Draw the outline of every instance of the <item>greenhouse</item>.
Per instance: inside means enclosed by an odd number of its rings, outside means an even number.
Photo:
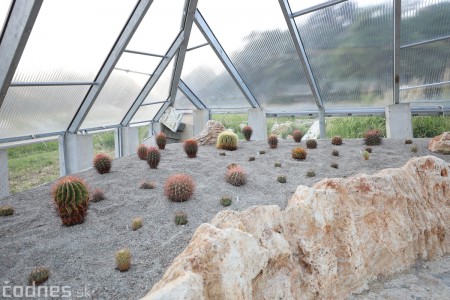
[[[17,205],[12,224],[22,224],[21,214],[31,214],[26,221],[37,225],[36,229],[17,229],[17,243],[9,240],[0,250],[6,254],[0,261],[9,271],[0,280],[22,285],[17,269],[51,264],[49,285],[72,285],[71,293],[90,284],[95,298],[136,299],[147,295],[148,299],[201,299],[282,299],[341,298],[360,291],[376,278],[406,270],[418,259],[443,261],[446,285],[435,287],[437,292],[420,296],[449,298],[450,238],[450,187],[448,176],[450,147],[435,154],[428,146],[429,139],[450,129],[450,0],[51,0],[1,0],[0,6],[0,204]],[[336,178],[347,179],[360,173],[375,174],[386,167],[402,169],[415,164],[424,170],[439,169],[438,183],[428,177],[420,182],[443,187],[443,192],[428,202],[442,206],[438,220],[427,219],[435,210],[419,218],[407,204],[391,207],[392,211],[405,211],[425,224],[425,228],[411,230],[401,246],[418,237],[420,246],[398,250],[396,241],[390,246],[384,233],[373,233],[372,238],[383,249],[379,258],[375,252],[358,254],[353,244],[339,249],[361,260],[342,263],[335,268],[350,279],[341,282],[322,267],[344,260],[345,254],[334,259],[313,256],[319,249],[298,246],[294,252],[302,267],[286,265],[290,272],[304,278],[300,286],[284,271],[268,269],[278,258],[270,257],[264,267],[244,260],[245,250],[237,249],[246,268],[240,276],[251,284],[202,274],[210,266],[184,266],[185,275],[175,278],[172,261],[186,248],[174,262],[182,261],[190,240],[195,246],[195,237],[202,228],[214,235],[230,224],[216,207],[208,206],[190,214],[188,208],[200,206],[195,200],[228,196],[232,208],[243,215],[228,215],[240,226],[275,234],[288,233],[289,211],[302,186],[320,185],[319,179]],[[72,253],[86,251],[87,247],[101,247],[112,257],[119,246],[126,244],[121,238],[100,238],[100,233],[122,232],[129,225],[113,225],[114,220],[127,222],[138,215],[144,220],[145,240],[128,244],[133,256],[144,252],[127,274],[108,267],[110,258],[88,257],[81,262],[83,271],[64,266],[64,260],[74,263]],[[87,182],[90,206],[86,224],[76,226],[67,236],[48,202],[55,179],[69,180],[67,175],[80,176],[80,180],[72,190],[52,193],[84,194],[80,186]],[[167,203],[167,176],[181,172],[190,174],[196,183],[193,200],[177,200],[190,218],[181,236],[171,217],[179,210]],[[362,134],[363,126],[354,121],[361,134],[335,134],[330,124],[344,123],[346,117],[372,117],[371,131]],[[246,218],[262,217],[255,212],[246,217],[249,206],[280,206],[282,210],[261,213],[273,223],[273,228],[248,224]],[[202,143],[217,131],[230,130],[238,134],[239,146],[221,148],[217,134],[212,144]],[[268,245],[244,244],[264,260],[271,245],[278,249],[295,242],[287,236],[283,244],[269,238]],[[413,118],[423,116],[439,125],[439,134],[417,134]],[[395,199],[409,199],[412,189],[402,193],[400,186],[414,185],[414,178],[400,184],[394,171],[386,189],[395,191]],[[379,215],[371,221],[387,231],[408,231],[401,226],[411,221],[381,222]],[[42,254],[33,260],[30,253],[21,252],[29,243],[34,250],[59,253],[54,260]],[[110,160],[107,174],[97,177],[99,154]],[[17,158],[23,153],[42,148],[49,153],[26,160]],[[0,237],[6,237],[12,229],[7,218],[0,218]],[[356,184],[376,204],[379,198],[371,194],[380,182],[374,179],[374,188]],[[37,216],[25,202],[36,203],[41,195],[46,203]],[[107,196],[105,201],[94,203],[92,190],[100,186]],[[228,176],[232,170],[242,175],[244,168],[248,177],[234,184]],[[264,198],[273,192],[270,186],[284,182],[287,186],[271,199]],[[158,162],[150,161],[150,150],[158,147]],[[364,206],[356,200],[355,216],[377,212],[356,211]],[[82,226],[96,228],[76,235],[74,229]],[[366,140],[374,136],[384,141],[382,146],[364,148],[381,143]],[[216,178],[226,186],[205,187]],[[370,255],[380,261],[379,270],[369,262]],[[230,168],[214,173],[220,161]],[[167,139],[167,149],[160,148],[160,135]],[[150,180],[147,187],[135,188],[140,180]],[[132,230],[122,234],[127,241],[134,239]],[[296,129],[302,129],[300,145],[295,140]],[[70,244],[75,239],[82,241],[61,251],[64,243]],[[14,265],[10,262],[24,256],[25,263]],[[108,142],[111,147],[105,152],[98,144]],[[354,229],[337,226],[343,235]],[[145,242],[161,245],[149,251]],[[164,210],[170,211],[169,222],[162,218]],[[49,237],[47,232],[56,232],[64,238]],[[380,257],[392,253],[392,262]],[[141,194],[149,188],[158,194]],[[345,269],[347,264],[355,267],[353,273]],[[271,151],[278,148],[282,153],[277,157]],[[87,276],[89,272],[99,277],[97,281]],[[276,179],[265,182],[267,173]],[[16,169],[29,174],[16,176]],[[351,182],[341,183],[351,191]],[[240,119],[231,125],[226,122],[234,118]],[[150,204],[144,201],[144,197],[153,197]],[[35,145],[34,150],[24,150],[28,145]],[[416,158],[427,162],[406,162]],[[362,271],[364,262],[371,272]],[[28,165],[38,165],[32,173]],[[150,264],[150,254],[158,257]],[[310,243],[323,243],[322,237]],[[50,245],[39,244],[38,237]],[[79,276],[79,281],[65,278]],[[344,285],[341,290],[330,285]],[[335,212],[342,208],[326,208]],[[379,297],[393,296],[387,292]],[[227,266],[220,269],[225,275]]]

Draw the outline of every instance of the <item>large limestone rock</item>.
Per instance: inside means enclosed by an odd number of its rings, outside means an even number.
[[[278,206],[256,206],[241,212],[226,210],[216,215],[210,224],[202,224],[196,231],[188,247],[177,257],[160,282],[155,285],[144,299],[342,299],[351,293],[362,291],[370,281],[381,275],[388,275],[407,269],[418,259],[434,259],[450,252],[450,169],[446,162],[433,156],[413,158],[403,168],[383,170],[374,175],[359,175],[345,179],[324,179],[311,187],[299,186],[283,212]]]
[[[225,129],[222,123],[218,121],[210,120],[206,123],[206,124],[202,131],[194,139],[201,145],[215,145],[217,140],[218,135],[223,131],[225,130]]]
[[[428,149],[433,152],[438,152],[448,154],[450,154],[450,132],[444,132],[444,133],[431,139],[428,146]]]

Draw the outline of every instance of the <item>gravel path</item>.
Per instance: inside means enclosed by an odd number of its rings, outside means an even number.
[[[411,154],[411,145],[405,145],[403,140],[385,139],[382,145],[373,147],[373,153],[368,161],[362,160],[360,152],[364,147],[361,139],[345,140],[342,146],[332,146],[328,140],[319,140],[317,149],[309,150],[306,161],[296,161],[291,158],[290,151],[296,144],[292,141],[280,141],[278,149],[269,149],[265,142],[240,142],[238,151],[226,151],[226,156],[218,155],[222,151],[210,146],[201,146],[197,158],[188,159],[182,149],[182,144],[169,144],[163,152],[161,162],[157,170],[150,170],[145,161],[139,160],[136,155],[114,160],[111,174],[99,175],[92,169],[77,174],[88,182],[91,189],[100,188],[106,192],[107,200],[90,204],[85,224],[69,227],[61,226],[51,198],[51,183],[9,197],[0,201],[0,205],[9,204],[15,207],[16,212],[13,216],[0,218],[0,283],[7,281],[9,285],[26,285],[29,272],[36,266],[47,266],[52,274],[45,285],[52,286],[69,286],[73,298],[84,295],[85,291],[94,299],[137,299],[143,296],[161,277],[173,260],[187,245],[194,231],[201,223],[209,221],[219,211],[224,209],[218,202],[223,195],[230,195],[234,199],[230,209],[241,211],[253,205],[277,204],[283,209],[299,184],[310,186],[324,177],[344,177],[362,173],[372,174],[381,169],[389,167],[401,167],[410,157],[433,154],[427,150],[428,139],[414,139],[420,151]],[[183,203],[173,203],[167,200],[163,193],[163,185],[168,176],[175,173],[187,173],[192,175],[197,185],[193,199]],[[239,163],[248,172],[248,183],[241,187],[234,187],[224,181],[226,166],[231,163]],[[129,247],[132,253],[132,268],[127,272],[115,271],[114,252],[123,247]],[[430,263],[440,268],[444,285],[450,286],[450,258],[442,258],[442,263]],[[189,223],[184,226],[176,226],[173,220],[175,212],[183,209],[188,215]],[[131,219],[140,215],[144,222],[144,227],[137,231],[130,230]],[[141,180],[152,180],[158,184],[155,190],[142,190],[138,187]],[[377,297],[372,295],[383,295],[382,288],[374,285],[374,290],[359,297]],[[287,184],[281,184],[276,181],[278,175],[287,175]],[[316,171],[316,177],[309,178],[304,175],[310,168]],[[339,149],[340,157],[331,156],[332,148]],[[274,168],[274,162],[282,162],[282,168]],[[338,169],[330,168],[332,161],[339,164]],[[449,162],[450,156],[436,155]],[[248,161],[249,156],[256,156],[256,161]],[[265,150],[267,154],[259,155],[257,150]],[[433,291],[429,291],[427,296],[433,295]],[[300,146],[306,147],[303,141]]]

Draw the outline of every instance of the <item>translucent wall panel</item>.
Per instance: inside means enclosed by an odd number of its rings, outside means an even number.
[[[189,87],[203,102],[209,108],[248,108],[250,105],[233,80],[213,51],[209,45],[201,48],[187,52],[184,64],[181,78]]]
[[[392,72],[393,68],[393,42],[392,38],[393,26],[393,9],[391,0],[380,0],[371,5],[361,5],[362,1],[348,1],[299,17],[295,19],[323,101],[326,108],[335,107],[382,107],[393,102]]]
[[[2,0],[4,1],[0,1],[0,37],[3,31],[7,15],[8,15],[11,6],[11,2],[13,1]]]
[[[178,89],[176,98],[174,104],[174,108],[177,109],[196,109],[196,108],[188,98],[183,94],[181,90]]]
[[[158,112],[163,104],[155,104],[151,105],[141,106],[138,110],[135,115],[132,119],[130,123],[137,123],[147,121],[151,121]]]
[[[319,4],[326,3],[331,1],[333,0],[306,0],[308,1],[302,0],[289,0],[289,2],[291,9],[293,13],[298,11],[306,9]]]
[[[450,105],[450,84],[434,86],[429,87],[409,89],[400,91],[400,101],[406,103],[414,103],[422,105],[423,104],[430,104],[442,102],[446,102]]]
[[[154,0],[149,10],[134,35],[127,48],[127,49],[134,50],[156,54],[164,55],[172,43],[175,39],[181,28],[182,15],[184,6],[184,0]]]
[[[266,0],[258,1],[257,5],[251,1],[229,0],[215,1],[200,2],[200,9],[205,19],[249,88],[261,105],[265,107],[267,111],[298,111],[317,108],[289,32],[278,1]]]
[[[146,74],[151,74],[155,69],[161,60],[161,58],[141,55],[134,54],[128,53],[123,53],[119,61],[116,65],[116,68],[137,72],[145,73]]]
[[[61,86],[59,87],[10,87],[8,91],[3,104],[0,109],[0,139],[27,135],[57,132],[66,130],[89,88],[89,86]]]
[[[170,87],[172,82],[173,68],[174,63],[176,59],[176,55],[166,68],[161,76],[145,100],[143,104],[153,103],[154,102],[165,101],[169,97]]]
[[[402,13],[401,36],[401,45],[409,44],[450,35],[450,1],[446,0],[402,0]]]
[[[47,0],[43,3],[36,21],[15,74],[13,81],[20,82],[30,82],[53,81],[59,82],[72,81],[94,81],[96,76],[135,6],[137,1],[107,0]]]
[[[203,35],[196,25],[197,24],[193,24],[191,31],[190,37],[189,38],[188,49],[199,45],[204,44],[207,42]]]
[[[103,126],[119,124],[132,105],[146,83],[150,77],[146,75],[114,70],[111,74],[108,80],[83,123],[81,127],[83,129],[93,128]]]

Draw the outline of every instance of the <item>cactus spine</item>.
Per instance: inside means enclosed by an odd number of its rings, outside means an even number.
[[[58,208],[59,214],[63,224],[69,226],[83,223],[89,202],[89,192],[83,180],[77,177],[72,176],[68,176],[59,180],[53,187],[53,198]]]

